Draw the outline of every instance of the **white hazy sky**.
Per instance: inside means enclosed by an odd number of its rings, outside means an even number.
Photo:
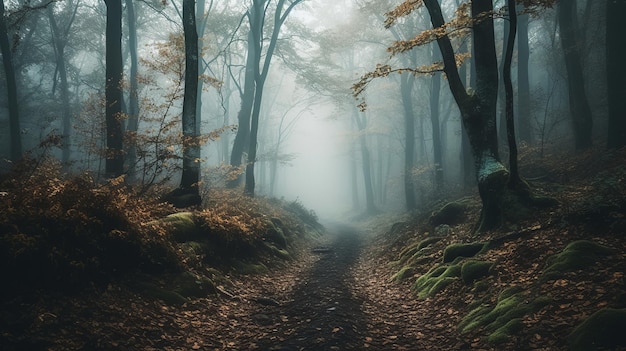
[[[293,133],[287,142],[284,149],[297,154],[292,166],[282,167],[279,173],[277,184],[278,195],[290,200],[299,199],[304,205],[313,210],[322,218],[335,218],[350,210],[351,200],[349,181],[349,165],[345,149],[343,121],[329,120],[327,115],[321,114],[317,115],[307,115],[300,119]]]

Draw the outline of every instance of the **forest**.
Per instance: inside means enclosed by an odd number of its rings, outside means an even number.
[[[626,0],[76,0],[0,0],[0,277],[0,350],[29,350],[626,350],[626,65]]]

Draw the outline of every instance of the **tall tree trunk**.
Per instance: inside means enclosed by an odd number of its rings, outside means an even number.
[[[608,141],[607,146],[610,148],[618,148],[626,145],[626,67],[623,62],[626,62],[626,41],[623,34],[626,33],[626,21],[624,20],[626,13],[626,0],[612,0],[607,2],[606,17],[607,17],[606,30],[606,59],[608,102],[609,117],[608,122]]]
[[[559,24],[559,30],[564,57],[568,80],[569,102],[575,141],[575,149],[582,150],[591,147],[592,143],[592,115],[585,89],[584,83],[583,72],[580,56],[579,44],[575,22],[576,11],[576,1],[560,1],[558,6]]]
[[[51,5],[47,7],[47,13],[52,31],[57,70],[59,74],[62,115],[62,134],[63,138],[62,155],[62,163],[65,168],[69,167],[71,140],[71,116],[69,96],[69,91],[64,51],[67,41],[67,39],[64,32],[59,29],[53,13],[53,6]]]
[[[413,172],[415,156],[415,115],[413,105],[413,98],[412,93],[415,79],[415,75],[401,75],[401,90],[402,102],[404,113],[405,144],[404,151],[404,185],[405,203],[407,210],[411,211],[416,208],[415,186],[413,182]]]
[[[2,53],[4,70],[6,79],[8,103],[9,117],[10,145],[10,157],[13,162],[18,162],[22,157],[22,149],[21,132],[17,94],[17,90],[15,72],[13,64],[12,54],[8,36],[7,27],[5,19],[5,7],[4,0],[0,0],[0,48]]]
[[[128,120],[127,134],[129,135],[128,142],[128,151],[127,156],[128,172],[131,179],[136,178],[137,148],[137,135],[139,120],[138,78],[137,80],[138,70],[137,37],[136,18],[135,9],[133,0],[125,0],[127,13],[128,33],[128,42],[130,58],[129,93]]]
[[[272,33],[266,50],[264,59],[261,67],[261,47],[263,43],[263,31],[264,15],[265,11],[264,7],[266,0],[253,0],[253,7],[257,7],[257,12],[262,14],[256,27],[255,36],[256,55],[255,74],[255,90],[254,101],[250,123],[250,128],[248,156],[248,161],[246,165],[246,183],[243,191],[249,196],[254,196],[255,181],[254,176],[254,168],[256,160],[259,123],[259,119],[264,86],[269,70],[275,49],[278,42],[278,37],[283,24],[291,11],[301,0],[295,0],[291,2],[283,12],[283,8],[285,4],[286,0],[278,0],[275,8]]]
[[[502,45],[501,60],[499,69],[500,77],[498,95],[498,130],[498,139],[501,147],[503,147],[504,143],[507,139],[506,100],[503,78],[504,76],[504,58],[506,55],[506,45]],[[510,31],[508,21],[502,21],[503,29],[503,36],[505,43]]]
[[[197,119],[197,111],[198,69],[199,52],[198,47],[198,37],[196,24],[195,7],[195,0],[183,0],[183,23],[185,42],[185,89],[184,93],[182,117],[183,133],[183,167],[180,188],[186,192],[197,196],[199,195],[198,186],[200,171],[200,154],[199,135]]]
[[[255,97],[255,78],[257,74],[259,62],[256,57],[260,57],[260,49],[257,42],[258,34],[260,30],[258,27],[261,22],[262,11],[258,9],[255,1],[247,14],[250,28],[247,37],[247,50],[243,93],[241,96],[241,106],[238,115],[238,127],[231,152],[230,165],[234,167],[240,167],[244,161],[243,156],[249,145],[250,133],[250,123]],[[243,177],[239,176],[228,183],[228,187],[235,188],[241,184],[242,178]]]
[[[518,56],[517,69],[518,99],[518,133],[520,141],[532,144],[532,131],[531,120],[529,70],[529,59],[530,55],[528,31],[529,14],[521,14],[518,18],[517,35],[518,39],[517,44],[517,58]]]
[[[506,39],[506,47],[503,66],[503,79],[505,94],[505,108],[506,122],[507,138],[509,150],[509,168],[510,174],[508,183],[510,188],[514,188],[520,184],[520,180],[517,161],[518,153],[515,134],[513,90],[511,76],[511,66],[515,42],[517,26],[517,13],[515,0],[508,0],[509,25],[508,36]]]
[[[434,163],[433,161],[434,170],[435,188],[436,192],[442,191],[444,184],[443,159],[440,125],[440,98],[441,74],[438,72],[431,77],[430,114],[431,126],[432,133],[433,147]]]
[[[363,175],[366,200],[366,214],[374,214],[376,210],[374,202],[374,195],[372,177],[371,157],[367,142],[366,134],[365,134],[367,127],[367,118],[364,114],[358,115],[361,113],[354,109],[353,113],[359,132],[359,144],[362,161],[362,171]]]
[[[122,80],[122,48],[121,44],[122,30],[122,9],[121,0],[105,0],[107,8],[106,33],[106,84],[105,88],[106,102],[106,159],[105,172],[108,178],[123,175],[124,167],[122,124],[122,88],[121,84]]]
[[[508,172],[499,160],[496,121],[496,107],[498,80],[498,68],[496,56],[493,20],[488,18],[473,24],[473,41],[476,70],[476,91],[472,94],[468,94],[460,78],[451,42],[447,36],[442,37],[437,40],[443,57],[444,68],[451,91],[461,112],[462,118],[474,156],[479,192],[482,202],[481,220],[478,227],[479,231],[489,230],[497,227],[501,224],[503,215],[501,207],[503,191],[508,177]],[[423,0],[430,15],[433,28],[439,28],[445,24],[438,0]],[[485,13],[490,13],[494,10],[492,0],[473,0],[471,7],[472,18],[476,18]]]
[[[467,188],[474,187],[476,184],[474,162],[467,133],[461,119],[461,150],[460,154],[461,168],[461,178],[463,186]],[[459,72],[461,80],[461,84],[466,85],[469,87],[475,87],[475,67],[473,55],[473,45],[471,58],[459,68]],[[464,42],[461,47],[461,52],[467,52],[467,44]],[[470,67],[469,72],[470,76],[468,82],[468,66]]]

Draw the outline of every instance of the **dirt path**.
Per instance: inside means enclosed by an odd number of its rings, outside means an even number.
[[[229,289],[236,298],[217,296],[195,299],[181,306],[168,306],[162,300],[148,299],[121,286],[112,285],[103,293],[97,292],[61,299],[43,296],[35,302],[14,301],[15,312],[37,321],[19,333],[20,337],[3,339],[11,342],[6,350],[139,350],[252,350],[257,351],[346,350],[451,350],[450,346],[458,345],[454,338],[446,336],[446,330],[453,330],[454,316],[448,320],[449,325],[430,323],[438,312],[412,297],[408,288],[389,281],[389,267],[373,249],[377,247],[357,230],[349,226],[332,225],[314,250],[309,250],[282,268],[274,268],[270,274],[235,277]]]
[[[362,348],[365,338],[363,334],[367,329],[367,322],[362,310],[362,299],[353,292],[354,283],[351,271],[357,262],[362,249],[363,239],[354,228],[336,225],[330,228],[329,240],[311,251],[318,256],[317,260],[294,289],[292,301],[280,306],[267,307],[254,317],[259,321],[265,321],[269,324],[277,320],[281,321],[279,328],[272,328],[268,335],[257,341],[261,350],[356,350]]]

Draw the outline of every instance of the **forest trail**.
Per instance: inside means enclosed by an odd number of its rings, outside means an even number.
[[[334,225],[328,228],[330,233],[323,244],[312,248],[311,253],[317,257],[313,264],[295,287],[291,301],[283,305],[265,308],[261,313],[257,314],[255,319],[269,322],[275,320],[281,320],[279,327],[274,326],[267,335],[257,342],[261,350],[353,350],[362,349],[365,338],[364,332],[367,328],[367,321],[362,309],[362,300],[354,291],[354,279],[351,272],[358,261],[362,250],[363,238],[355,228],[343,225]]]
[[[259,324],[256,337],[251,335],[249,339],[256,339],[249,349],[269,351],[334,350],[443,350],[462,345],[451,335],[454,328],[446,323],[434,325],[426,319],[433,317],[430,311],[424,313],[409,289],[391,281],[387,265],[381,258],[372,239],[355,227],[343,224],[327,225],[327,233],[302,261],[306,263],[288,294],[282,296],[279,289],[264,290],[268,294],[286,302],[273,306],[257,306],[250,319]],[[276,272],[279,280],[282,273],[286,279],[295,276],[290,273]],[[436,337],[429,337],[436,333]]]

